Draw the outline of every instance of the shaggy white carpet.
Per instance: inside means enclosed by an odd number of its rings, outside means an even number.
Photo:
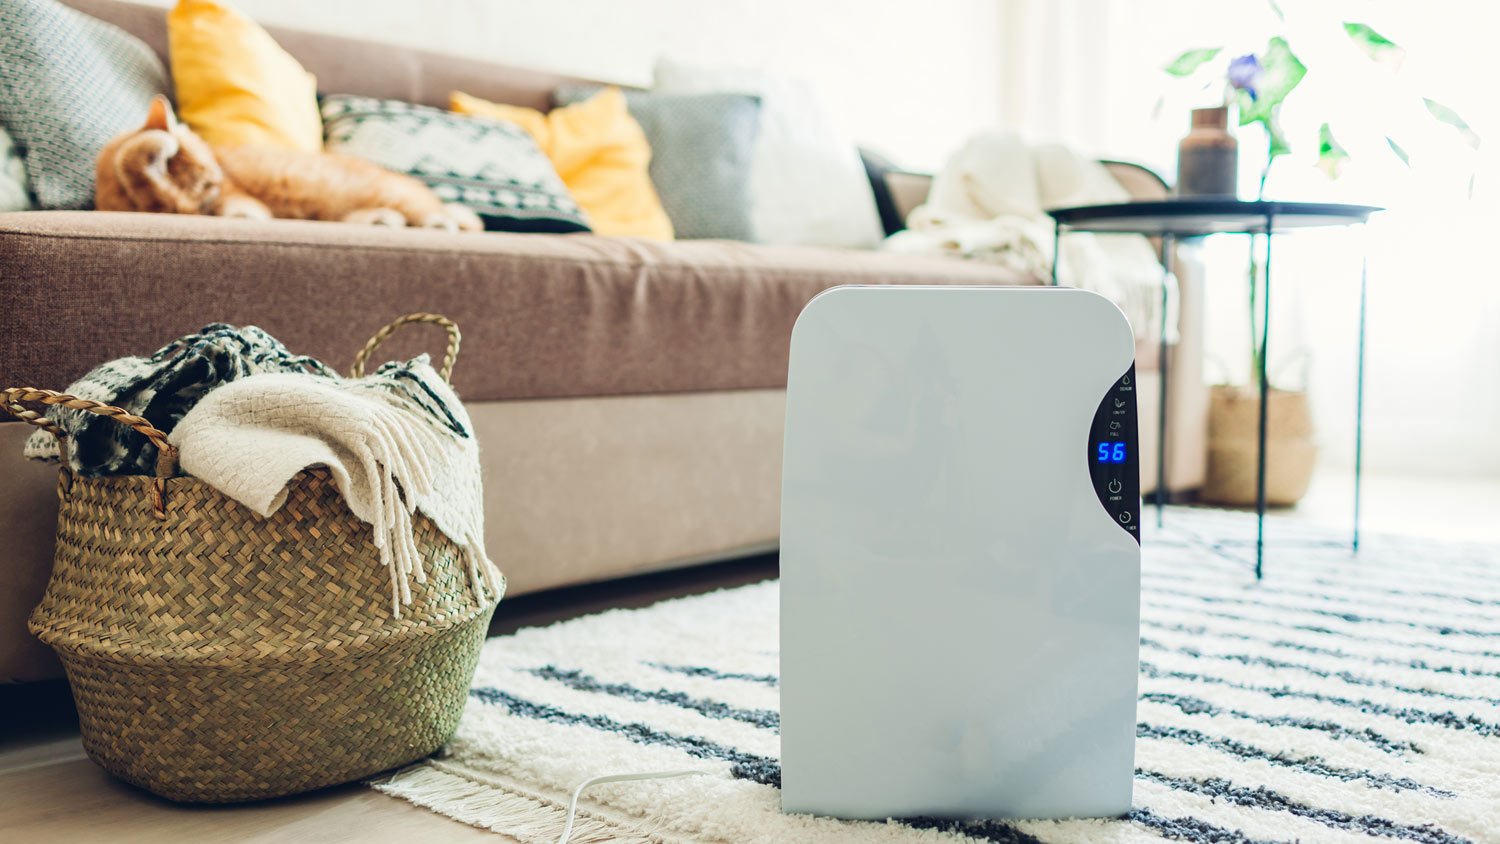
[[[1500,547],[1375,537],[1354,557],[1341,536],[1280,520],[1270,523],[1265,583],[1252,581],[1253,520],[1242,515],[1177,509],[1168,513],[1168,528],[1146,535],[1135,810],[1120,820],[851,823],[779,812],[778,597],[775,582],[578,619],[488,642],[463,720],[446,752],[374,786],[468,823],[536,842],[556,841],[570,789],[583,780],[604,773],[707,767],[722,775],[602,786],[587,793],[577,841],[676,842],[1114,842],[1166,840],[1229,843],[1398,841],[1431,844],[1500,841]]]

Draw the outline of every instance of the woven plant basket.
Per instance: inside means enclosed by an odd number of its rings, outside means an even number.
[[[311,469],[294,480],[286,504],[265,520],[195,478],[175,475],[176,451],[150,422],[114,407],[46,390],[18,388],[3,391],[4,406],[15,415],[59,434],[48,420],[24,406],[29,403],[58,404],[110,417],[150,438],[160,452],[156,476],[75,477],[68,471],[64,441],[55,565],[45,596],[30,618],[30,630],[59,653],[73,690],[86,753],[112,774],[171,800],[225,803],[275,797],[358,779],[429,755],[449,738],[460,716],[495,602],[474,598],[460,548],[419,515],[414,532],[428,571],[426,583],[412,583],[412,602],[394,615],[388,575],[367,525],[352,515],[326,469]],[[448,328],[450,339],[442,377],[449,378],[459,342],[457,328],[441,316],[420,314],[403,317],[377,334],[356,359],[356,375],[372,350],[402,323],[433,322]]]
[[[1220,385],[1212,388],[1210,404],[1208,472],[1199,496],[1204,502],[1235,506],[1254,506],[1257,493],[1259,395],[1253,388]],[[1308,397],[1305,392],[1272,389],[1267,393],[1266,498],[1270,506],[1288,506],[1296,504],[1306,493],[1315,469],[1318,451]]]

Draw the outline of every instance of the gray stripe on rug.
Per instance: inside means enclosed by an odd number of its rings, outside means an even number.
[[[1150,663],[1141,661],[1141,674],[1150,678],[1167,678],[1211,685],[1219,685],[1263,694],[1273,698],[1295,698],[1359,710],[1366,713],[1386,716],[1411,724],[1423,724],[1461,731],[1469,731],[1488,737],[1500,735],[1500,724],[1483,720],[1471,715],[1460,715],[1450,711],[1436,712],[1404,707],[1389,706],[1365,699],[1350,698],[1282,687],[1261,686],[1234,681],[1227,678],[1199,673],[1163,670]]]
[[[529,671],[535,676],[561,683],[576,690],[610,695],[636,701],[648,701],[690,710],[711,718],[735,720],[778,733],[780,724],[779,712],[764,710],[751,710],[734,707],[722,702],[692,697],[684,693],[661,689],[649,690],[622,683],[604,683],[580,671],[560,669],[550,664]]]

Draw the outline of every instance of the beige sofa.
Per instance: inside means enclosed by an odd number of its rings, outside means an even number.
[[[0,217],[0,384],[60,388],[104,358],[151,351],[165,341],[214,321],[261,325],[297,350],[345,367],[363,340],[388,319],[410,311],[434,311],[452,316],[465,332],[454,383],[476,422],[486,479],[488,547],[509,577],[512,594],[743,555],[776,547],[787,338],[800,307],[821,289],[844,283],[1033,284],[1039,281],[956,261],[706,241],[663,243],[585,235],[468,235],[291,221],[265,222],[103,212],[28,212]],[[272,30],[277,39],[317,76],[322,90],[384,96],[440,105],[455,87],[498,101],[545,107],[562,76],[311,34]],[[55,515],[55,471],[18,456],[28,425],[0,426],[0,682],[56,676],[57,662],[23,627],[48,577]],[[1172,486],[1188,488],[1201,481],[1203,443],[1196,339],[1189,330],[1175,352],[1173,402],[1186,421],[1174,421]],[[122,26],[165,54],[163,10],[108,0],[67,0],[71,5]],[[1154,331],[1139,326],[1144,460],[1154,466]],[[416,329],[388,344],[391,357],[439,347],[439,338]],[[1149,194],[1162,188],[1142,171],[1120,165],[1116,173],[1133,190]],[[894,192],[909,204],[925,190],[920,179],[892,176]]]

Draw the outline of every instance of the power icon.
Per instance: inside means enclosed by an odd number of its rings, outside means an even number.
[[[1122,483],[1117,479],[1110,481],[1107,487],[1110,493],[1119,493],[1122,488]]]

